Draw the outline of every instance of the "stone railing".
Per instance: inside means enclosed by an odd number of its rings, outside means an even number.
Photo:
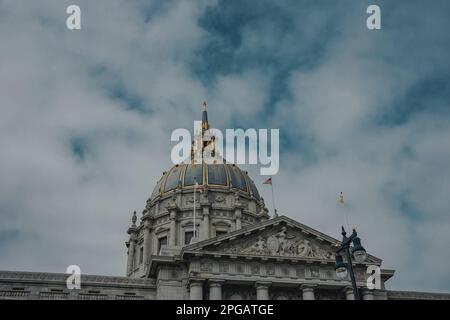
[[[144,297],[143,296],[129,295],[116,295],[116,300],[144,300]]]
[[[28,298],[30,293],[29,291],[15,290],[0,290],[0,299],[16,299],[14,300],[21,299],[26,299]]]
[[[108,295],[104,294],[97,294],[85,293],[81,293],[79,294],[78,295],[78,300],[106,300],[108,299]]]
[[[40,292],[39,295],[39,299],[46,300],[64,300],[68,299],[69,295],[68,293],[60,292]]]
[[[450,300],[450,294],[444,293],[436,293],[422,292],[400,291],[387,291],[388,300]]]
[[[27,272],[5,271],[0,271],[0,282],[30,282],[53,283],[65,283],[69,275],[62,273]],[[93,284],[102,285],[121,285],[130,286],[155,287],[155,281],[151,279],[145,279],[124,277],[108,276],[86,275],[81,275],[81,282],[89,285]]]

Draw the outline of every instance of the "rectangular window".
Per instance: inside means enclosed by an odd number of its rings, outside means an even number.
[[[216,237],[222,235],[226,234],[229,232],[221,230],[216,230]]]
[[[100,291],[98,290],[88,290],[88,293],[91,294],[100,294]]]
[[[187,231],[189,232],[185,232],[185,241],[184,241],[186,245],[190,244],[191,241],[193,237],[193,231]]]
[[[163,238],[159,238],[158,243],[158,255],[160,252],[161,248],[163,245],[167,245],[167,237],[161,237]]]

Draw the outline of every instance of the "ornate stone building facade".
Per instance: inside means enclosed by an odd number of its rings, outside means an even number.
[[[161,255],[152,256],[147,267],[146,277],[157,279],[157,299],[230,299],[234,300],[259,299],[353,299],[349,279],[341,280],[337,277],[334,268],[334,253],[340,242],[284,216],[276,218],[261,222],[192,244],[186,245],[176,252],[171,247],[161,248]],[[381,265],[381,260],[370,255],[365,264],[355,264],[358,287],[366,288],[366,266],[370,264]],[[362,290],[364,299],[387,299],[384,283],[393,275],[393,270],[382,270],[382,290],[373,291]],[[164,254],[167,249],[171,254]]]
[[[128,230],[126,277],[81,276],[81,289],[69,290],[66,285],[67,274],[16,272],[0,272],[0,299],[154,299],[275,300],[354,299],[349,279],[339,279],[334,271],[335,260],[334,255],[341,242],[285,216],[270,217],[264,202],[251,178],[237,166],[223,162],[197,163],[192,159],[191,163],[173,166],[158,182],[140,217],[134,211],[131,225]],[[382,260],[369,254],[365,262],[354,265],[357,284],[361,291],[363,299],[450,299],[450,295],[392,291],[385,290],[385,284],[394,274],[393,270],[381,269],[381,290],[366,290],[367,265],[381,266]],[[193,143],[192,154],[215,153],[214,139],[204,140],[209,124],[204,109],[201,131]]]

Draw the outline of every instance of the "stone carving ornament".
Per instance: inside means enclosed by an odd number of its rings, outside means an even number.
[[[187,198],[187,202],[193,204],[194,202],[194,196],[190,196]],[[195,202],[198,203],[199,203],[199,196],[196,196],[195,198]]]
[[[314,254],[310,241],[306,239],[302,239],[304,240],[298,245],[298,254],[303,257],[313,257],[314,255]]]
[[[200,271],[202,271],[211,272],[212,270],[212,263],[210,262],[202,262],[200,265]]]
[[[254,274],[259,274],[260,272],[260,266],[257,264],[252,264],[251,267],[251,273]]]
[[[288,234],[285,226],[277,233],[260,235],[256,238],[248,239],[244,239],[233,246],[224,248],[225,252],[233,253],[250,254],[272,255],[287,256],[292,256],[310,258],[330,259],[334,256],[330,250],[322,248],[315,244],[310,240],[295,234]]]

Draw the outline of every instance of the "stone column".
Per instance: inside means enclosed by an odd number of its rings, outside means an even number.
[[[242,213],[240,208],[236,208],[235,211],[235,222],[236,230],[240,230],[242,227],[241,219],[242,217]]]
[[[134,235],[132,236],[130,236],[130,238],[128,246],[127,268],[127,275],[129,275],[133,272],[134,268],[134,264],[135,246],[135,239]]]
[[[302,285],[301,287],[303,298],[303,300],[315,300],[314,289],[315,286],[313,285]]]
[[[189,286],[190,284],[190,300],[202,300],[203,298],[203,281],[199,280],[191,280]]]
[[[172,247],[175,246],[176,246],[176,232],[177,234],[176,225],[176,209],[172,207],[169,212],[170,212],[170,229],[168,245]]]
[[[271,283],[269,282],[256,282],[255,286],[256,290],[256,299],[259,300],[269,300],[269,287]]]
[[[209,283],[209,299],[212,300],[222,300],[222,286],[224,281],[222,280],[210,280]]]
[[[367,290],[360,290],[360,291],[362,295],[362,299],[365,300],[374,300],[374,298],[373,291],[369,290],[365,289]]]
[[[345,286],[344,291],[346,298],[346,300],[355,300],[354,296],[353,289],[352,287],[346,287]]]
[[[137,231],[136,221],[137,221],[136,211],[134,211],[132,215],[132,223],[130,227],[128,228],[127,232],[130,236],[129,242],[128,245],[127,268],[127,275],[131,274],[134,270],[135,252],[135,246]]]
[[[203,206],[203,240],[209,239],[210,237],[210,229],[209,210],[209,206]]]
[[[144,233],[143,252],[143,260],[144,266],[148,263],[149,257],[151,254],[150,231],[151,233],[151,222],[148,220],[147,219],[144,223]]]

